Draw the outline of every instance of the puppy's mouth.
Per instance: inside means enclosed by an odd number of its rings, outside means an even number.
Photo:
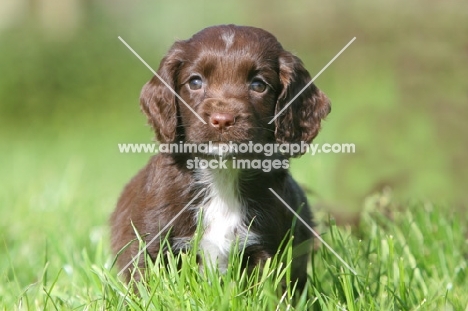
[[[267,150],[263,150],[263,148],[258,149],[258,147],[262,147],[263,145],[251,141],[235,142],[215,142],[211,141],[206,143],[197,143],[196,146],[197,148],[191,154],[199,157],[206,158],[220,157],[224,159],[253,159],[276,158],[282,155],[275,153],[270,152]]]
[[[197,143],[197,150],[195,153],[196,155],[212,157],[217,157],[230,158],[241,155],[239,151],[236,144],[224,142],[213,142],[212,141],[205,143]]]

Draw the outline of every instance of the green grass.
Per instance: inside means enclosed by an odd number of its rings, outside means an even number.
[[[321,224],[319,231],[327,242],[358,272],[356,276],[347,270],[335,256],[322,246],[312,257],[307,290],[303,295],[294,294],[294,286],[282,287],[282,277],[288,275],[288,264],[274,257],[264,268],[249,276],[239,269],[237,257],[233,257],[227,273],[223,275],[211,270],[200,272],[192,254],[181,255],[182,267],[177,270],[174,258],[164,268],[157,262],[152,270],[147,288],[139,285],[140,295],[136,297],[118,277],[109,248],[107,218],[124,183],[145,162],[148,155],[116,155],[116,149],[99,148],[92,150],[100,138],[80,139],[81,135],[89,137],[87,131],[80,133],[62,133],[69,139],[31,140],[30,133],[12,141],[7,138],[11,152],[5,155],[0,167],[6,178],[0,191],[3,209],[0,224],[0,308],[6,310],[132,309],[137,310],[320,310],[464,310],[468,307],[467,246],[466,231],[467,217],[428,202],[400,203],[387,191],[366,198],[358,224],[352,227],[337,227],[324,211],[316,211]]]

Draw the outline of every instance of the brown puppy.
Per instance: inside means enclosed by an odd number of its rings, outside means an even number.
[[[301,218],[312,225],[312,219],[305,195],[287,171],[289,157],[299,155],[301,151],[293,154],[241,152],[234,147],[221,151],[222,144],[289,144],[310,143],[319,132],[321,120],[330,112],[330,101],[313,83],[269,125],[270,120],[287,105],[310,80],[310,76],[298,58],[283,49],[274,36],[259,28],[230,25],[208,27],[187,40],[175,42],[160,64],[158,74],[181,98],[177,97],[155,76],[143,88],[140,101],[142,108],[160,143],[192,143],[199,146],[211,142],[214,148],[182,153],[160,153],[152,157],[147,165],[126,186],[111,217],[112,250],[117,253],[136,237],[133,226],[148,244],[156,235],[161,237],[148,245],[146,252],[153,260],[160,250],[160,240],[169,232],[169,242],[173,252],[187,251],[199,220],[204,227],[199,250],[222,271],[226,269],[230,249],[236,240],[245,245],[243,262],[248,269],[281,251],[279,246],[291,228],[294,216],[268,189],[272,188],[290,206],[300,212]],[[308,253],[293,260],[293,276],[302,286],[307,279],[306,270]],[[137,255],[139,244],[136,240],[123,250],[117,260],[118,268],[123,269]],[[295,245],[307,242],[310,250],[312,233],[298,220],[293,233]],[[213,159],[215,154],[223,156],[225,166],[201,168],[198,161]],[[165,231],[161,231],[202,189],[206,189]],[[238,159],[255,162],[257,167],[246,165],[234,168]],[[134,266],[130,265],[124,272],[128,281]],[[137,265],[143,269],[144,261],[140,260]]]

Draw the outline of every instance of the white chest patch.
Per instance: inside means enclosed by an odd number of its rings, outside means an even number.
[[[238,186],[238,174],[237,170],[222,169],[218,170],[208,170],[201,172],[202,179],[201,182],[207,186],[206,196],[200,208],[204,230],[199,246],[206,259],[217,265],[220,271],[225,272],[227,268],[229,256],[229,252],[233,244],[238,240],[240,247],[256,242],[256,238],[254,234],[248,231],[245,219],[245,207],[239,195]],[[200,211],[197,216],[200,217]]]

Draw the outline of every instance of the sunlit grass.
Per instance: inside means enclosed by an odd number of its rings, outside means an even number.
[[[133,289],[118,279],[116,269],[111,269],[114,259],[109,250],[107,219],[122,185],[133,172],[113,169],[118,161],[125,161],[125,157],[103,165],[102,160],[110,154],[96,152],[92,158],[77,154],[71,159],[66,158],[69,148],[53,144],[45,147],[40,143],[31,142],[28,147],[12,144],[18,152],[1,164],[1,170],[9,175],[1,188],[2,206],[0,260],[0,304],[4,310],[24,309],[52,310],[73,309],[194,310],[303,310],[307,309],[340,310],[438,310],[442,309],[463,310],[468,306],[467,287],[467,263],[466,216],[451,212],[446,208],[426,202],[398,203],[388,191],[368,197],[363,203],[364,211],[357,226],[340,228],[323,212],[317,212],[320,223],[319,231],[327,242],[357,271],[357,275],[352,274],[323,246],[312,256],[308,287],[301,296],[291,286],[283,287],[284,277],[289,274],[287,262],[275,257],[260,270],[248,275],[240,268],[238,258],[233,255],[227,273],[222,275],[215,270],[200,270],[193,253],[167,256],[167,265],[162,265],[160,256],[150,270],[147,287],[138,283],[139,295],[133,294]],[[25,150],[34,150],[34,163],[27,157],[21,157]],[[133,166],[138,166],[144,157],[130,158]]]

